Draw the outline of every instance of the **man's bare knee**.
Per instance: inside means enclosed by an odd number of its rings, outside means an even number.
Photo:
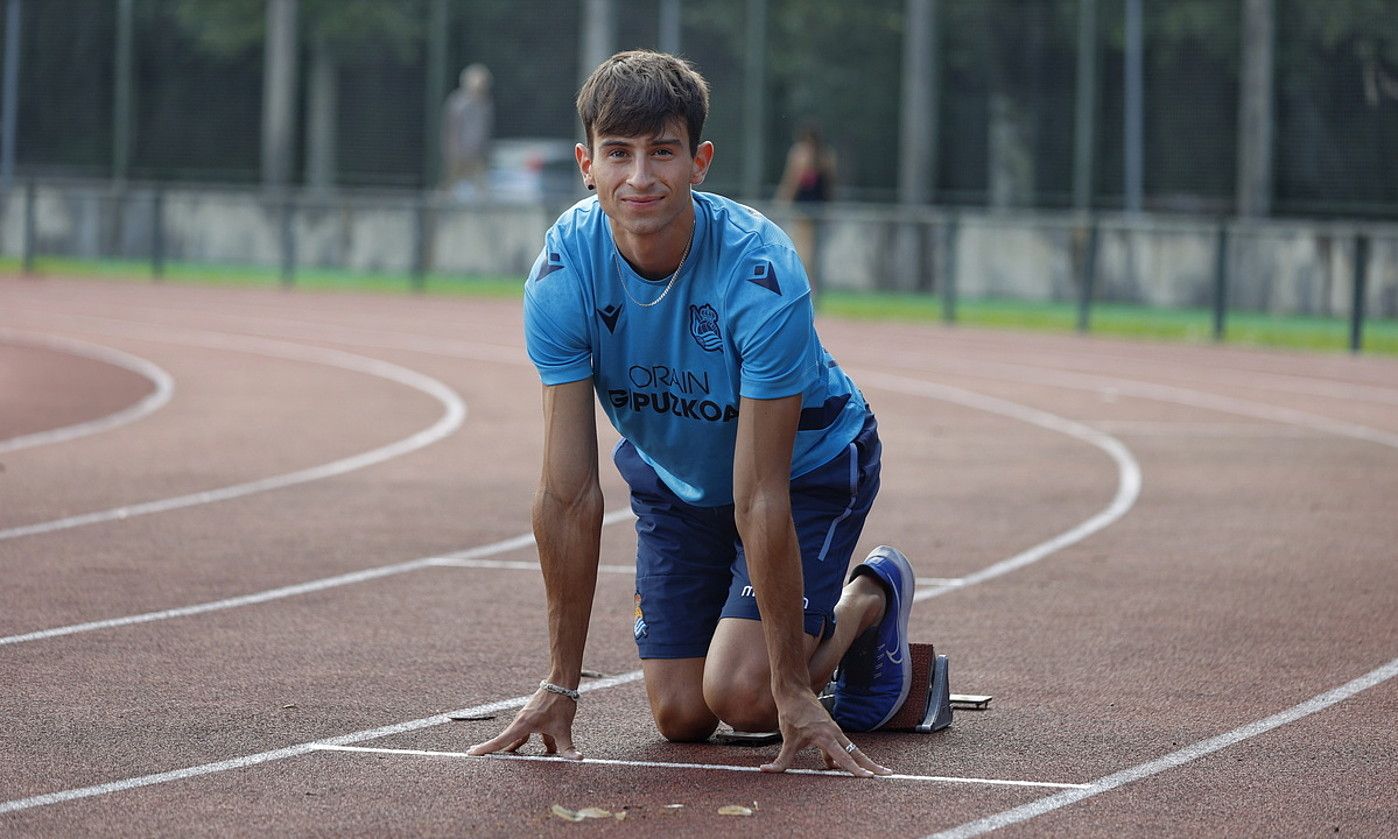
[[[661,735],[671,742],[701,742],[708,739],[717,726],[717,720],[707,707],[700,709],[674,704],[652,708],[654,720]]]
[[[716,728],[718,720],[705,703],[702,692],[704,658],[687,659],[652,659],[643,661],[647,691],[653,717],[661,735],[674,742],[696,742],[706,740]]]
[[[769,678],[763,672],[760,679],[749,675],[737,674],[727,679],[716,679],[705,685],[705,698],[709,706],[722,721],[739,731],[766,731],[775,730],[777,726],[777,711],[770,690]]]

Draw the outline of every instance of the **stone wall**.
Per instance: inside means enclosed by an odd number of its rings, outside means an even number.
[[[107,183],[57,182],[38,185],[33,192],[33,243],[36,254],[148,260],[158,240],[166,261],[281,266],[289,244],[295,266],[404,274],[419,268],[449,274],[524,277],[540,249],[544,232],[561,208],[521,204],[464,204],[407,193],[273,196],[256,188],[180,186],[156,192],[147,186],[116,191]],[[1233,309],[1283,314],[1348,315],[1354,287],[1356,236],[1370,237],[1366,306],[1369,317],[1398,318],[1398,224],[1289,220],[1249,222],[1180,215],[1096,216],[1095,300],[1168,307],[1207,307],[1212,303],[1219,266],[1220,231],[1225,234],[1229,305]],[[1084,218],[1068,212],[1003,213],[835,204],[817,214],[814,273],[827,288],[939,292],[950,278],[959,297],[1068,302],[1079,299],[1090,232]],[[0,253],[15,259],[25,251],[26,188],[0,198]],[[761,207],[792,232],[802,221],[787,207]]]

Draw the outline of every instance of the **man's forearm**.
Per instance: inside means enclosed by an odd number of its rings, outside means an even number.
[[[550,681],[574,689],[578,685],[596,582],[599,555],[603,501],[600,489],[594,487],[571,499],[563,498],[543,487],[536,495],[533,507],[533,525],[546,589],[550,643]]]
[[[810,690],[804,639],[803,580],[799,550],[786,489],[781,492],[759,493],[752,501],[742,506],[737,521],[760,614],[770,662],[773,694],[778,700],[793,693]]]

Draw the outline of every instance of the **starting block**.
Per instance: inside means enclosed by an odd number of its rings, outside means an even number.
[[[932,733],[948,728],[953,722],[953,710],[987,710],[993,697],[988,695],[950,693],[949,683],[949,661],[946,655],[937,655],[933,643],[909,643],[909,654],[912,665],[912,681],[908,695],[903,705],[879,731]],[[780,742],[780,732],[748,732],[722,729],[714,734],[716,742],[727,745],[759,746]],[[833,706],[833,680],[822,693],[820,699],[828,710]]]
[[[949,687],[949,663],[946,655],[937,655],[933,644],[911,643],[909,647],[912,670],[912,683],[905,703],[880,730],[898,731],[935,732],[950,727],[953,719],[953,709]]]

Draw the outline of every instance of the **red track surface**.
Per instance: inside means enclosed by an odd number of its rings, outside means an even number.
[[[36,334],[75,339],[151,360],[175,379],[170,404],[126,425],[67,441],[0,452],[0,715],[0,834],[631,835],[926,835],[1007,813],[1005,835],[1382,835],[1398,826],[1398,539],[1398,363],[1365,359],[829,321],[821,325],[826,343],[862,384],[878,414],[885,443],[885,486],[863,542],[899,544],[926,578],[964,578],[1093,520],[1095,530],[1004,574],[929,597],[913,609],[914,636],[951,655],[953,691],[995,694],[991,711],[962,714],[941,734],[855,737],[876,760],[908,775],[1092,784],[1143,764],[1124,786],[1110,782],[1035,806],[1060,790],[940,781],[774,776],[634,764],[641,761],[757,766],[776,749],[666,744],[653,730],[639,681],[599,687],[583,697],[577,733],[585,755],[632,763],[583,765],[286,749],[345,735],[362,747],[463,751],[509,719],[444,723],[432,715],[524,697],[545,671],[543,595],[537,572],[497,564],[535,561],[528,545],[481,551],[486,567],[420,566],[256,603],[34,638],[32,633],[213,602],[498,543],[526,533],[540,438],[537,382],[522,353],[517,303],[0,279],[0,441],[96,419],[140,401],[154,386],[136,373],[35,341]],[[452,398],[341,355],[310,356],[312,346],[388,362],[440,382],[469,408],[463,423],[443,439],[341,474],[83,525],[68,518],[300,473],[408,439],[449,418]],[[632,585],[626,573],[601,575],[587,665],[623,677],[639,667],[629,635]],[[604,528],[603,563],[629,565],[635,544],[624,520]],[[625,810],[627,820],[568,824],[549,814],[551,804]],[[1268,731],[1237,730],[1367,676],[1339,702],[1296,709]],[[608,510],[626,505],[620,479],[604,464]],[[1152,762],[1231,731],[1227,746]],[[752,818],[719,816],[717,807],[756,802]],[[413,731],[356,734],[420,719]]]

